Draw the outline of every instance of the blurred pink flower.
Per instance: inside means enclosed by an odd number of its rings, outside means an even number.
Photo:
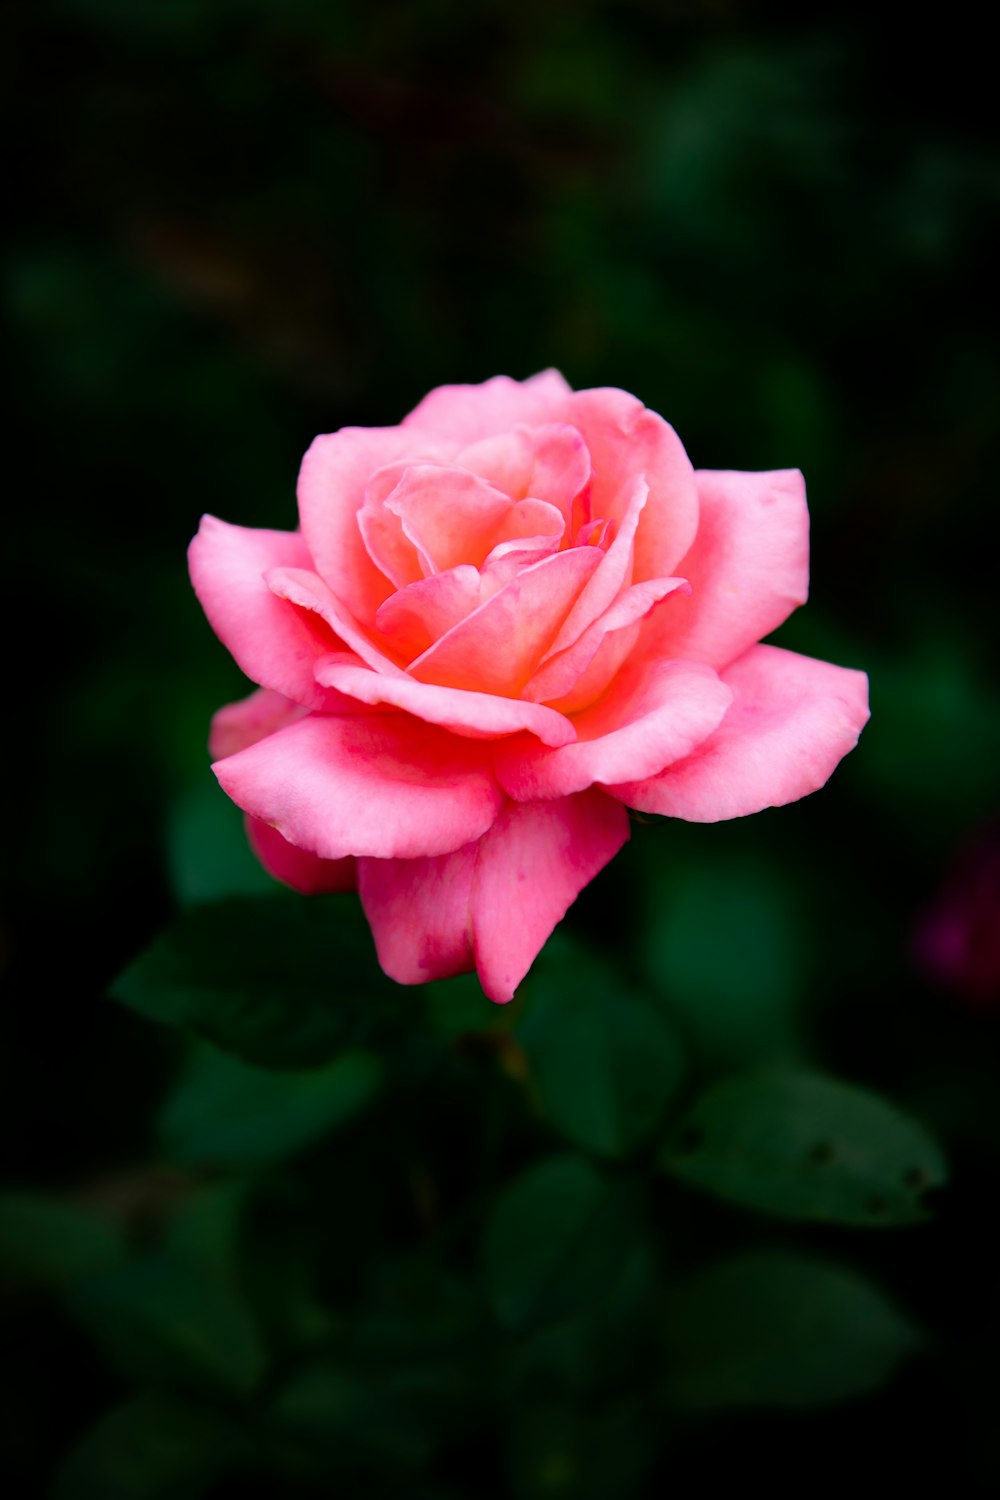
[[[273,874],[304,893],[357,886],[385,972],[405,984],[476,969],[487,996],[506,1002],[567,907],[629,838],[628,808],[698,821],[731,818],[795,800],[821,786],[856,740],[868,716],[865,674],[758,643],[807,598],[808,516],[800,473],[695,472],[671,426],[621,389],[573,390],[552,370],[520,384],[505,377],[433,390],[398,427],[345,429],[316,439],[303,460],[298,489],[300,532],[248,530],[206,516],[190,550],[191,578],[212,626],[259,691],[215,716],[211,745],[220,785],[248,815],[255,851]]]
[[[962,848],[949,870],[939,894],[917,926],[913,944],[916,960],[936,981],[973,1004],[986,1005],[1000,1003],[1000,823],[984,828]]]

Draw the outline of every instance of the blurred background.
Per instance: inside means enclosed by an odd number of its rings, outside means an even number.
[[[922,1480],[985,1495],[1000,1481],[996,1412],[997,1240],[990,1219],[1000,1160],[1000,826],[995,491],[999,396],[995,227],[1000,200],[993,59],[963,0],[925,31],[860,4],[781,6],[742,0],[579,0],[569,3],[319,0],[11,0],[3,64],[11,219],[2,268],[7,357],[11,801],[0,942],[7,991],[0,1023],[0,1300],[7,1392],[0,1417],[0,1472],[13,1493],[138,1497],[297,1494],[566,1497],[658,1493],[669,1480],[724,1485],[757,1473],[773,1491]],[[419,999],[420,1035],[350,1053],[350,1119],[270,1099],[287,1145],[191,1141],[198,1120],[234,1117],[217,1055],[111,1001],[108,987],[170,921],[220,896],[273,904],[206,766],[209,714],[247,689],[190,595],[183,552],[204,510],[245,525],[294,526],[296,468],[316,432],[397,422],[431,386],[553,366],[575,386],[624,386],[673,423],[697,468],[803,468],[813,521],[812,601],[776,637],[781,644],[870,672],[873,721],[821,795],[732,825],[637,824],[631,844],[580,900],[539,984],[538,1014],[594,969],[572,940],[602,951],[608,988],[626,984],[668,1013],[689,1061],[668,1122],[710,1081],[762,1062],[804,1061],[896,1104],[944,1145],[952,1177],[925,1224],[892,1227],[801,1224],[718,1201],[661,1174],[656,1130],[608,1138],[561,1115],[529,1010],[500,1019],[462,985]],[[642,1188],[645,1230],[625,1251],[602,1229],[578,1300],[529,1313],[502,1281],[508,1184],[542,1160],[571,1175],[553,1194]],[[687,1373],[668,1290],[699,1266],[746,1247],[764,1284],[807,1278],[800,1311],[770,1317],[766,1291],[697,1286],[678,1305],[710,1308],[691,1340],[722,1387]],[[212,1262],[214,1301],[142,1280],[177,1243]],[[335,985],[341,961],[322,924],[276,899]],[[595,1325],[581,1305],[607,1305],[622,1265],[645,1267],[629,1309]],[[828,1264],[879,1301],[867,1310],[807,1280]],[[373,1105],[363,1059],[404,1056]],[[128,1242],[127,1275],[106,1269],[111,1234]],[[264,1460],[245,1445],[273,1419],[280,1429]],[[329,932],[356,931],[332,897]],[[171,1357],[146,1368],[158,1337]],[[666,1347],[644,1337],[663,1318]]]

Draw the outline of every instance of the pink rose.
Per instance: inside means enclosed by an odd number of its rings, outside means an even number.
[[[671,426],[620,389],[574,391],[552,370],[521,383],[505,378],[433,390],[398,427],[345,429],[316,439],[304,458],[298,486],[300,532],[248,530],[206,516],[189,552],[193,585],[216,633],[260,690],[215,715],[211,743],[219,783],[246,814],[255,851],[272,874],[304,893],[358,887],[384,971],[406,984],[477,970],[487,996],[506,1002],[574,898],[628,840],[628,808],[710,822],[793,801],[823,785],[869,716],[865,675],[758,643],[807,598],[808,516],[800,473],[695,472]]]

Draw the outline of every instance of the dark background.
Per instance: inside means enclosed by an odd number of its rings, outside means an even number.
[[[861,6],[783,7],[724,1],[458,5],[442,0],[377,5],[320,0],[67,0],[8,6],[3,68],[9,234],[1,278],[7,330],[8,835],[1,952],[11,986],[0,1023],[0,1163],[9,1188],[74,1193],[153,1171],[152,1111],[174,1067],[173,1043],[105,998],[110,981],[198,889],[197,850],[217,819],[204,747],[210,712],[245,686],[203,621],[187,585],[183,552],[203,510],[246,525],[293,526],[296,466],[312,435],[348,424],[393,424],[433,385],[558,366],[573,386],[621,385],[673,422],[697,467],[804,469],[813,521],[813,599],[780,633],[780,643],[870,672],[873,721],[820,797],[731,826],[647,825],[586,895],[569,923],[696,1011],[703,991],[737,992],[762,1030],[789,1014],[824,1068],[895,1098],[940,1133],[954,1169],[932,1226],[867,1235],[860,1255],[932,1337],[932,1353],[878,1396],[805,1417],[738,1415],[682,1435],[654,1474],[717,1485],[773,1470],[790,1483],[933,1480],[976,1494],[996,1481],[996,1238],[987,1225],[998,1183],[1000,707],[996,695],[997,170],[994,57],[961,4],[922,30]],[[10,1365],[0,1436],[14,1494],[41,1493],[67,1449],[126,1387],[59,1306],[15,1291],[0,1304]],[[448,1474],[449,1494],[504,1494],[500,1449],[481,1436]],[[926,956],[942,900],[959,934],[948,961]],[[481,1450],[490,1477],[462,1490]],[[231,888],[257,888],[249,865]],[[407,1235],[389,1216],[384,1243]]]

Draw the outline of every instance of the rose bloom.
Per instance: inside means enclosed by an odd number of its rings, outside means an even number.
[[[205,517],[190,550],[191,577],[210,624],[258,691],[217,713],[209,742],[222,788],[246,812],[252,846],[271,874],[305,894],[357,887],[385,973],[404,984],[475,970],[490,999],[508,1001],[558,920],[629,836],[628,808],[707,823],[785,804],[819,788],[854,744],[868,716],[865,675],[761,643],[808,595],[808,517],[801,474],[694,471],[672,427],[618,388],[573,391],[551,370],[522,383],[500,376],[480,385],[438,387],[396,427],[344,429],[315,439],[303,460],[298,487],[300,531],[252,530]]]

